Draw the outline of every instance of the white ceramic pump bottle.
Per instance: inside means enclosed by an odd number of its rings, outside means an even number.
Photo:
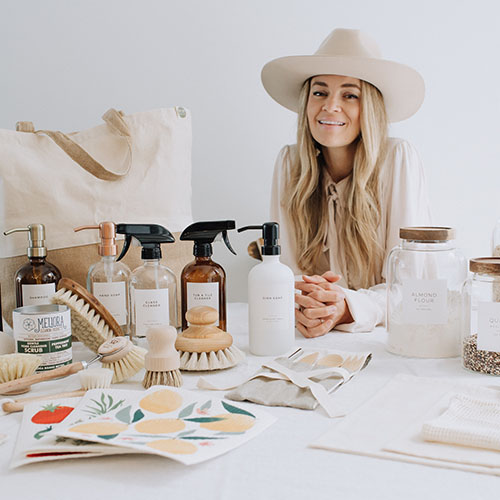
[[[295,340],[294,295],[294,275],[290,268],[279,261],[280,248],[278,244],[279,226],[276,222],[269,222],[259,226],[248,226],[237,230],[242,231],[248,229],[262,229],[264,241],[262,248],[262,262],[251,269],[248,278],[249,336],[249,344],[250,350],[253,354],[263,356],[271,356],[283,354],[291,350]]]

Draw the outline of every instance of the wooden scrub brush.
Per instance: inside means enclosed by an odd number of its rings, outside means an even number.
[[[182,385],[182,378],[179,370],[180,366],[180,357],[175,348],[175,344],[177,336],[177,332],[175,328],[168,325],[148,329],[146,335],[149,346],[149,350],[145,357],[145,365],[146,373],[143,382],[143,386],[147,389],[154,385],[165,385],[179,387]]]
[[[228,368],[234,366],[244,359],[244,353],[233,345],[233,340],[230,334],[213,325],[218,319],[218,312],[213,308],[206,306],[198,306],[190,309],[186,312],[186,318],[190,326],[177,337],[175,347],[180,353],[181,370],[192,371],[208,371]]]
[[[98,355],[88,362],[82,361],[59,367],[58,368],[4,383],[0,384],[0,394],[7,394],[19,390],[28,388],[33,384],[44,381],[62,377],[75,373],[87,368],[96,361],[101,361],[104,366],[113,370],[113,383],[120,382],[135,375],[138,371],[144,367],[144,358],[146,350],[140,347],[133,345],[131,341],[123,337],[115,337],[101,345],[98,350]]]
[[[33,375],[41,362],[41,358],[33,354],[14,353],[0,356],[0,383],[4,383],[28,376]],[[25,393],[31,389],[29,385],[23,388],[16,389],[4,394],[11,394],[13,395]]]
[[[1,409],[6,413],[18,412],[23,410],[26,404],[36,401],[47,401],[64,398],[83,396],[87,391],[87,390],[101,388],[109,388],[111,383],[114,372],[107,368],[94,368],[83,371],[79,373],[80,381],[82,388],[78,390],[68,392],[18,399],[17,400],[4,402]]]
[[[58,287],[59,289],[50,301],[56,304],[69,306],[71,313],[71,320],[72,334],[75,339],[80,341],[93,352],[97,352],[100,345],[109,340],[115,336],[122,336],[122,330],[110,312],[99,302],[97,298],[76,282],[68,278],[62,278],[59,282]]]

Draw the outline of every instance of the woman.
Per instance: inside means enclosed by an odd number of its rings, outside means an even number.
[[[262,70],[262,81],[267,91],[277,102],[298,113],[297,145],[284,147],[278,156],[273,179],[271,215],[281,226],[282,261],[303,277],[295,286],[301,293],[296,295],[296,326],[305,337],[321,336],[334,328],[345,331],[369,331],[385,321],[385,260],[391,249],[398,244],[400,226],[430,225],[430,214],[422,165],[413,147],[405,141],[387,137],[388,122],[406,119],[417,111],[423,101],[424,84],[420,75],[410,67],[381,59],[377,44],[359,30],[335,29],[314,55],[285,57],[270,62]]]

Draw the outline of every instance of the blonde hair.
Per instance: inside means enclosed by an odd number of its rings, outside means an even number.
[[[379,198],[379,175],[385,152],[388,125],[383,98],[379,90],[369,83],[361,81],[361,91],[360,136],[357,141],[352,174],[348,181],[345,211],[340,218],[340,232],[339,245],[343,245],[345,257],[345,269],[341,270],[350,288],[360,288],[374,285],[381,266],[383,251],[377,240],[377,230],[381,217],[381,210]],[[306,112],[310,89],[310,79],[305,82],[300,95],[297,137],[297,156],[291,167],[291,175],[285,189],[285,206],[293,226],[296,243],[296,257],[300,268],[306,273],[311,274],[316,272],[323,250],[323,244],[326,238],[328,213],[327,199],[323,189],[323,176],[327,175],[325,162],[317,152],[322,148],[313,138],[310,131]]]

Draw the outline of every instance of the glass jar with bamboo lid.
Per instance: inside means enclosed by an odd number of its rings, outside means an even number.
[[[461,352],[463,292],[463,287],[467,277],[466,260],[455,244],[455,229],[448,227],[402,227],[400,231],[401,245],[392,250],[388,258],[387,267],[387,328],[388,332],[387,351],[404,356],[424,358],[439,358],[460,356]]]
[[[465,323],[466,329],[463,341],[463,366],[467,369],[478,372],[494,375],[500,375],[500,257],[472,258],[469,263],[469,268],[472,274],[465,287],[466,304],[465,309]]]

